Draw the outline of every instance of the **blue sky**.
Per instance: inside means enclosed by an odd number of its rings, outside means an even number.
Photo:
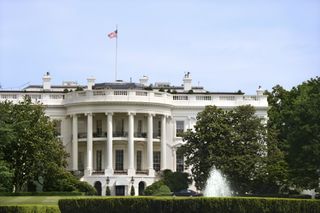
[[[269,90],[278,83],[288,89],[312,77],[320,76],[320,0],[314,0],[218,0],[187,0],[141,1],[55,0],[0,0],[0,82],[3,88],[18,88],[27,83],[34,84],[41,84],[43,74],[48,71],[52,74],[54,84],[60,84],[64,80],[72,80],[84,84],[89,76],[96,76],[97,82],[114,81],[114,73],[115,39],[108,39],[107,34],[115,29],[115,25],[118,24],[119,35],[118,42],[118,79],[137,81],[143,75],[148,75],[151,82],[170,82],[175,85],[181,85],[184,72],[191,72],[194,86],[199,84],[211,91],[236,91],[240,89],[249,94],[254,94],[258,84]]]

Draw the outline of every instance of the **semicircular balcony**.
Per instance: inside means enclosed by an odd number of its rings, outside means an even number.
[[[65,95],[64,104],[69,105],[85,103],[103,103],[107,102],[122,103],[131,103],[129,102],[136,103],[153,104],[168,105],[172,105],[172,98],[168,98],[171,94],[160,92],[140,90],[115,90],[105,89],[103,90],[97,90],[77,91],[69,93]]]

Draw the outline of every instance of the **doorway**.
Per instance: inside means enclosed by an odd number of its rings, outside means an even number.
[[[139,192],[139,196],[140,196],[144,195],[145,183],[141,181],[140,183],[139,181],[139,190],[138,188]]]
[[[102,189],[101,182],[100,181],[96,181],[94,184],[94,188],[96,189],[98,197],[99,196],[103,195],[102,194]]]

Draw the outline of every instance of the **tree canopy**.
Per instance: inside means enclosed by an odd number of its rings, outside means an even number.
[[[39,177],[44,178],[53,167],[62,167],[66,166],[66,159],[67,155],[60,140],[56,137],[54,127],[48,116],[45,115],[43,106],[36,104],[32,104],[31,99],[27,97],[17,105],[10,102],[6,102],[0,103],[1,124],[0,133],[1,142],[0,151],[2,159],[6,161],[13,174],[13,185],[16,191],[21,191],[27,182],[32,181],[39,181]]]
[[[274,87],[272,91],[268,94],[268,100],[270,107],[268,114],[269,118],[269,129],[273,129],[276,132],[275,136],[281,150],[284,152],[286,161],[288,165],[289,180],[291,185],[308,189],[319,187],[320,169],[320,78],[316,77],[307,81],[288,91],[278,85]]]
[[[237,192],[242,193],[252,191],[257,180],[263,175],[261,167],[265,164],[263,157],[267,155],[266,142],[266,129],[261,119],[255,115],[255,109],[251,106],[240,106],[228,111],[212,106],[207,106],[204,110],[197,115],[197,122],[195,126],[195,131],[190,130],[185,133],[183,139],[186,143],[181,147],[179,151],[185,154],[186,160],[186,164],[191,167],[196,187],[203,190],[210,171],[213,166],[222,171],[227,177],[233,189]]]

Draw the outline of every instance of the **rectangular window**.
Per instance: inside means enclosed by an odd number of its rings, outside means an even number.
[[[58,135],[56,136],[61,136],[61,120],[54,120],[53,123],[55,131],[55,133]]]
[[[161,121],[158,121],[158,135],[160,138],[161,134]]]
[[[85,170],[84,169],[84,152],[78,152],[78,169],[81,171]]]
[[[161,158],[160,160],[161,154],[160,156],[160,151],[154,151],[153,154],[153,167],[155,171],[160,171],[160,164]]]
[[[97,150],[96,153],[96,171],[101,171],[102,169],[102,150]]]
[[[184,131],[184,121],[176,121],[176,135],[177,137],[181,137],[181,136]]]
[[[137,171],[141,171],[142,169],[142,151],[137,151]]]
[[[141,134],[142,132],[142,120],[138,120],[138,123],[137,132]]]
[[[100,136],[101,138],[102,134],[102,120],[96,120],[96,133],[98,137]]]
[[[176,157],[176,171],[179,172],[184,172],[184,156],[182,154],[178,154],[177,152]]]
[[[123,171],[123,164],[124,158],[123,160],[124,153],[123,155],[123,150],[116,150],[116,157],[115,155],[116,159],[115,166],[115,170],[122,171]]]

